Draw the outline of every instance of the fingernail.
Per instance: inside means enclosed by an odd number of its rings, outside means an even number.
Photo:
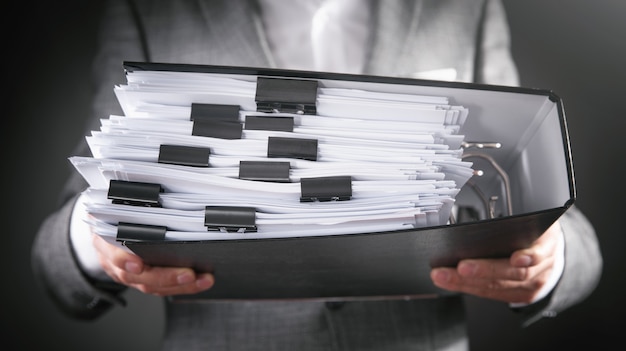
[[[213,277],[209,274],[200,275],[196,282],[196,285],[201,289],[207,289],[213,286],[214,281]]]
[[[528,255],[522,255],[516,258],[516,266],[521,267],[525,267],[530,266],[532,262],[532,258]]]
[[[178,284],[184,285],[193,282],[194,278],[193,275],[187,272],[180,274],[177,276],[177,280]]]
[[[135,262],[131,261],[127,261],[125,264],[125,270],[130,273],[137,274],[141,273],[141,269],[139,265]]]
[[[433,280],[438,283],[445,283],[449,282],[450,278],[450,274],[444,269],[435,269],[433,272]]]
[[[459,266],[458,268],[459,272],[462,276],[466,276],[469,277],[474,276],[477,269],[477,265],[475,263],[471,262],[462,262]]]

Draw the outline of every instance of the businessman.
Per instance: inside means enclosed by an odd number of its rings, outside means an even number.
[[[104,14],[98,54],[94,66],[94,80],[98,86],[91,120],[86,131],[97,129],[100,118],[121,113],[113,92],[113,86],[124,82],[122,61],[141,61],[287,68],[461,81],[505,85],[518,85],[518,76],[510,54],[507,22],[502,4],[496,0],[450,1],[406,0],[282,1],[278,0],[154,1],[111,1]],[[166,329],[163,339],[164,349],[306,350],[466,350],[469,346],[462,295],[467,294],[501,301],[521,316],[523,325],[529,325],[545,316],[557,316],[562,311],[584,300],[596,287],[602,268],[602,259],[593,227],[579,210],[573,206],[529,248],[515,252],[507,259],[477,259],[462,261],[456,268],[435,268],[430,275],[437,286],[458,293],[451,296],[428,299],[351,302],[333,304],[316,301],[226,302],[213,301],[173,303],[166,298]],[[128,287],[159,296],[196,293],[211,288],[215,282],[211,274],[199,274],[188,268],[154,267],[146,265],[137,256],[107,243],[92,234],[82,220],[86,215],[79,199],[86,185],[79,174],[73,174],[61,196],[65,204],[48,217],[42,225],[33,246],[33,266],[36,275],[62,310],[78,319],[94,319],[123,304],[123,293]],[[88,146],[82,141],[74,155],[89,155]]]

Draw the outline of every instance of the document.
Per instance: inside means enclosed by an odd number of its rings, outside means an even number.
[[[472,163],[462,160],[463,135],[459,132],[471,113],[466,107],[451,105],[446,96],[407,94],[358,89],[317,87],[314,97],[315,113],[267,111],[257,109],[258,82],[199,72],[127,71],[127,84],[116,86],[114,90],[125,114],[101,118],[101,127],[85,137],[94,157],[71,157],[70,161],[90,185],[85,206],[90,215],[90,224],[96,233],[115,241],[117,225],[127,223],[166,228],[165,240],[218,240],[340,235],[392,231],[447,224],[458,191],[473,174]],[[157,206],[142,206],[130,201],[120,203],[113,200],[108,193],[112,181],[158,185]],[[206,226],[206,211],[208,207],[251,208],[255,222],[252,229],[213,227]],[[264,167],[285,166],[287,170],[279,181],[261,181],[242,178],[243,166],[254,162]],[[304,197],[304,183],[310,180],[348,180],[339,186],[346,194]],[[193,154],[199,155],[192,165],[174,160],[164,161],[166,149],[187,160]]]

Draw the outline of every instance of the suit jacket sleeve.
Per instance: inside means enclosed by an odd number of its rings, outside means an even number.
[[[555,288],[546,298],[528,307],[519,309],[524,325],[528,325],[544,317],[552,317],[585,299],[596,287],[600,279],[603,262],[595,231],[591,223],[577,207],[573,205],[560,219],[565,241],[565,264],[563,273],[560,280]],[[510,44],[509,29],[503,6],[499,0],[486,2],[483,14],[483,23],[481,28],[475,76],[477,82],[502,85],[519,85],[518,75],[510,51]]]
[[[73,172],[60,196],[60,208],[45,219],[36,236],[32,249],[32,266],[35,276],[61,310],[73,317],[84,319],[94,319],[114,306],[124,304],[121,294],[125,289],[123,285],[93,281],[82,271],[74,254],[69,235],[71,214],[76,200],[80,192],[87,188],[87,184],[77,172]],[[142,50],[140,30],[129,3],[121,1],[113,1],[103,14],[99,51],[96,55],[93,68],[93,81],[96,85],[93,106],[92,117],[85,126],[86,133],[99,127],[99,119],[107,117],[111,114],[120,114],[121,110],[114,95],[112,87],[116,84],[123,82],[124,76],[122,64],[124,60],[146,60]],[[82,137],[82,141],[74,151],[74,155],[90,156],[88,146]]]

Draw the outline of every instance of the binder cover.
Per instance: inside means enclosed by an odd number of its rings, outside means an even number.
[[[454,266],[460,259],[507,257],[514,251],[528,246],[568,209],[575,201],[575,187],[568,133],[562,100],[549,90],[387,77],[288,70],[181,64],[124,62],[125,70],[199,72],[254,81],[259,77],[303,78],[316,80],[320,86],[371,90],[395,93],[447,96],[456,104],[468,107],[471,113],[461,132],[467,136],[466,158],[474,163],[474,170],[484,170],[484,175],[473,177],[455,198],[458,208],[471,208],[478,215],[477,219],[452,222],[441,226],[391,232],[263,239],[192,241],[125,241],[125,245],[151,265],[192,267],[199,271],[213,272],[217,281],[212,289],[197,295],[174,297],[180,301],[203,298],[227,300],[256,299],[321,299],[334,300],[430,297],[448,293],[433,286],[429,276],[430,268],[437,266]],[[501,143],[499,148],[488,148],[489,143]]]

